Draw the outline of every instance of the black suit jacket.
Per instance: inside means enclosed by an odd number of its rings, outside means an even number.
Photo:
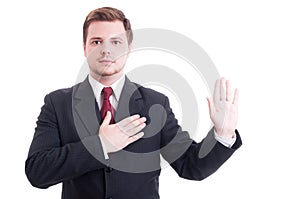
[[[168,98],[162,94],[147,88],[142,87],[132,82],[126,78],[115,117],[116,122],[130,115],[137,113],[147,118],[147,127],[143,130],[145,137],[131,144],[121,151],[109,155],[109,160],[105,159],[98,133],[99,125],[101,121],[99,114],[99,109],[96,104],[92,89],[87,79],[71,88],[54,91],[45,97],[45,103],[38,118],[37,125],[26,162],[25,169],[27,177],[33,186],[40,188],[45,188],[62,182],[62,199],[99,199],[103,198],[126,199],[155,199],[159,198],[160,153],[168,161],[181,178],[196,180],[202,180],[216,171],[242,144],[240,137],[236,130],[237,139],[234,145],[230,148],[225,147],[214,139],[212,129],[201,143],[195,143],[189,136],[187,132],[182,131],[169,105]]]

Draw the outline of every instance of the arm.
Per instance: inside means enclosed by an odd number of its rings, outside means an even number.
[[[58,119],[50,95],[45,96],[45,103],[38,118],[37,125],[26,162],[25,169],[26,175],[33,186],[41,188],[45,188],[63,181],[75,178],[87,172],[105,167],[106,166],[91,155],[84,145],[88,145],[95,150],[99,152],[99,156],[104,159],[102,148],[98,135],[83,138],[81,141],[77,137],[74,142],[63,145],[61,139],[62,133],[58,124]],[[72,136],[77,136],[77,132],[72,132],[71,125],[68,132],[62,132]],[[68,126],[72,124],[64,124]]]
[[[187,179],[194,180],[202,180],[209,176],[218,170],[231,156],[242,144],[238,131],[235,132],[237,138],[235,143],[230,149],[214,139],[214,134],[213,129],[211,129],[205,138],[199,143],[193,142],[186,152],[178,159],[170,165],[173,167],[180,177]]]
[[[230,87],[229,82],[226,83],[227,85],[225,90],[225,79],[217,80],[214,95],[214,104],[211,99],[209,101],[211,118],[215,126],[201,142],[197,143],[191,140],[187,132],[181,130],[169,105],[168,99],[166,99],[164,106],[166,113],[166,117],[167,119],[162,132],[162,137],[163,145],[167,145],[168,150],[162,150],[163,157],[168,161],[178,174],[180,176],[184,178],[196,180],[201,180],[207,177],[216,171],[234,152],[238,148],[242,145],[241,139],[238,132],[235,128],[237,121],[237,99],[238,95],[236,91],[233,103],[231,100],[229,91]],[[231,147],[224,146],[224,141],[234,138],[236,140]]]

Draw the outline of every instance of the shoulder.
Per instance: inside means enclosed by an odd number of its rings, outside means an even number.
[[[82,83],[80,83],[71,87],[58,89],[53,91],[49,93],[45,96],[45,101],[49,100],[53,103],[58,103],[66,101],[70,101],[72,99],[72,95],[74,90],[75,89]]]
[[[66,97],[70,95],[72,95],[72,93],[74,86],[73,87],[58,89],[51,92],[46,95],[52,98],[62,98]]]
[[[154,103],[160,103],[160,104],[164,103],[167,98],[167,96],[162,93],[150,88],[142,86],[136,83],[134,83],[138,89],[139,92],[144,100],[153,102]]]
[[[123,88],[123,92],[124,90],[127,92],[132,93],[131,95],[136,99],[142,98],[144,102],[155,103],[163,104],[166,100],[167,99],[166,95],[163,94],[153,89],[146,87],[143,86],[133,81],[131,81],[126,75],[125,84]]]

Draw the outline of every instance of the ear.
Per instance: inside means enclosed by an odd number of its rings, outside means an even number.
[[[128,51],[127,56],[129,56],[130,52],[131,54],[132,44],[129,44],[128,47]]]

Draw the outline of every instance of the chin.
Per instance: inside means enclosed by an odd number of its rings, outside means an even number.
[[[117,74],[120,72],[118,71],[101,71],[103,72],[99,73],[101,76],[106,77],[112,76]]]

